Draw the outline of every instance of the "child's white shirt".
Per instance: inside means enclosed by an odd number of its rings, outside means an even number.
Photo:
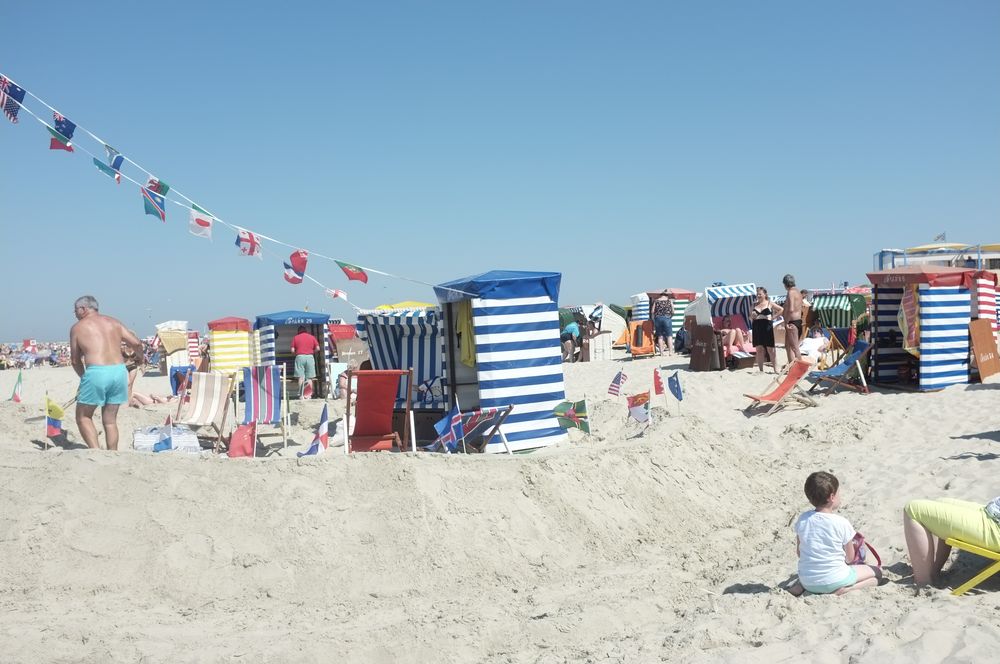
[[[799,554],[798,569],[800,582],[806,586],[816,587],[840,582],[846,577],[849,571],[845,558],[845,546],[853,538],[855,531],[847,519],[837,514],[812,510],[802,514],[795,523],[795,530],[799,539]]]

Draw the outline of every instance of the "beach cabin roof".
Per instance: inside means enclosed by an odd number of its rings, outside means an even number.
[[[655,300],[665,293],[671,298],[678,300],[684,300],[691,301],[695,299],[696,295],[694,291],[678,288],[667,288],[656,291],[649,291],[646,293],[650,300]]]
[[[977,271],[973,269],[933,265],[929,264],[916,264],[867,273],[868,280],[875,286],[896,286],[918,284],[927,284],[933,286],[955,286],[964,285],[968,287]]]
[[[440,303],[448,303],[470,298],[507,299],[546,296],[556,303],[561,279],[561,273],[520,271],[495,270],[485,273],[444,283],[435,287],[435,293]]]
[[[207,322],[208,329],[214,331],[245,331],[249,332],[251,328],[249,319],[229,316]]]
[[[270,325],[306,325],[313,324],[326,325],[330,319],[329,315],[316,312],[296,311],[290,310],[256,316],[255,329]]]

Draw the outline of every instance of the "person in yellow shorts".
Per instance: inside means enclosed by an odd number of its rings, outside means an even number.
[[[1000,497],[996,497],[986,505],[949,498],[934,500],[912,500],[905,506],[903,521],[905,538],[915,583],[920,586],[938,582],[939,575],[950,554],[952,547],[946,544],[946,539],[950,537],[993,551],[1000,551]]]

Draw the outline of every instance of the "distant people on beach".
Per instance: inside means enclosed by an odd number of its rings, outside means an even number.
[[[78,321],[70,330],[71,363],[77,374],[81,378],[77,396],[76,423],[87,445],[92,449],[99,449],[97,429],[93,419],[97,406],[101,406],[101,417],[108,450],[117,450],[119,435],[117,420],[119,407],[128,401],[128,373],[122,355],[123,341],[136,356],[142,353],[142,342],[118,320],[99,313],[99,304],[93,296],[86,295],[77,299],[74,304],[74,314]]]
[[[945,542],[950,537],[992,551],[1000,551],[1000,496],[985,505],[951,498],[943,498],[936,500],[912,500],[905,506],[903,519],[904,535],[913,573],[914,582],[918,587],[938,582],[940,573],[949,557],[952,547]]]
[[[785,274],[782,281],[787,292],[787,296],[783,309],[785,332],[785,349],[788,363],[802,358],[799,348],[799,343],[802,336],[803,325],[802,316],[802,309],[803,301],[802,294],[796,286],[795,277],[790,274]]]
[[[765,361],[769,361],[773,370],[777,373],[775,341],[773,322],[775,316],[781,315],[783,309],[778,305],[773,303],[769,297],[767,289],[763,287],[757,287],[756,300],[751,314],[752,320],[752,340],[755,346],[757,364],[759,371],[764,372]]]
[[[316,366],[314,352],[321,347],[316,337],[309,333],[305,326],[299,325],[295,336],[292,340],[290,348],[295,357],[294,364],[294,373],[298,381],[300,398],[310,399],[313,392],[313,381],[316,377]],[[309,389],[305,389],[308,384]]]
[[[788,589],[794,595],[801,595],[804,590],[814,594],[829,594],[840,595],[853,590],[877,585],[882,577],[881,568],[856,562],[858,554],[854,539],[856,532],[847,519],[835,513],[841,503],[838,479],[829,472],[819,471],[811,474],[807,477],[804,488],[806,496],[815,509],[802,513],[795,523],[796,541],[796,551],[798,558],[798,581]]]
[[[672,318],[674,314],[674,304],[667,292],[662,292],[653,303],[652,313],[657,354],[661,356],[673,354],[673,341]]]
[[[732,316],[727,315],[722,318],[720,333],[721,337],[721,343],[725,349],[725,353],[727,357],[732,355],[737,350],[742,350],[748,341],[745,332],[739,327],[735,325]]]
[[[581,337],[580,326],[574,316],[574,320],[567,324],[561,331],[560,340],[562,345],[563,353],[562,362],[575,362],[576,356],[576,347]]]

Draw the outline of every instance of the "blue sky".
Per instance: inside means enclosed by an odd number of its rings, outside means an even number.
[[[713,281],[761,283],[777,290],[782,273],[793,272],[804,287],[862,281],[878,248],[914,246],[946,230],[951,241],[1000,243],[1000,2],[805,2],[619,3],[551,1],[237,4],[177,2],[145,8],[103,3],[5,3],[1,11],[0,70],[225,220],[317,252],[433,284],[496,268],[562,271],[561,303],[625,302],[631,293],[668,286],[700,290]],[[219,228],[212,243],[189,235],[185,210],[168,205],[166,225],[144,214],[138,187],[103,177],[85,154],[50,151],[44,129],[26,115],[16,127],[0,117],[0,217],[4,234],[0,254],[9,291],[0,340],[67,338],[76,296],[93,293],[107,312],[148,335],[156,321],[185,318],[198,328],[211,318],[307,307],[350,318],[351,307],[325,298],[317,285],[286,285],[280,266],[291,250],[264,243],[265,261],[239,256],[232,232]],[[367,286],[347,281],[335,264],[313,258],[307,273],[364,307],[406,299],[433,300],[430,287],[374,275]],[[93,152],[99,147],[78,130],[77,143]]]

